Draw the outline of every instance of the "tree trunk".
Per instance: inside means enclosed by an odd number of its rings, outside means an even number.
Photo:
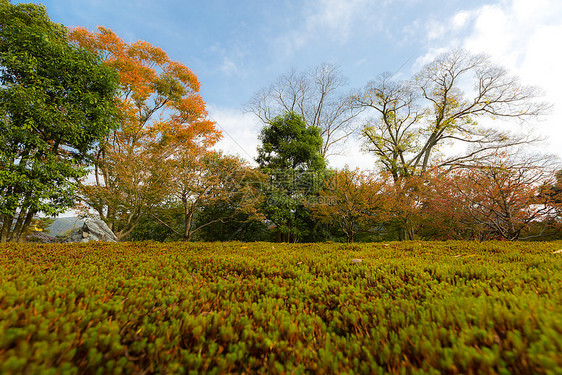
[[[187,208],[189,207],[185,207],[185,212],[184,210],[185,216],[184,230],[183,239],[185,241],[190,241],[191,239],[192,234],[191,229],[193,216],[193,212],[192,212]]]
[[[21,208],[20,212],[19,212],[17,220],[13,229],[9,235],[8,240],[8,242],[17,242],[21,232],[20,232],[25,221],[27,217],[27,210],[23,208]]]
[[[16,237],[14,241],[12,242],[20,242],[23,240],[22,235],[27,229],[31,223],[35,212],[34,210],[30,210],[26,216],[25,220],[22,227],[20,229],[19,233],[16,233]]]
[[[0,234],[0,243],[6,243],[8,240],[8,236],[12,226],[14,216],[13,215],[3,215],[2,218],[3,225]]]
[[[405,241],[406,237],[406,229],[402,226],[398,228],[398,240],[401,241]]]

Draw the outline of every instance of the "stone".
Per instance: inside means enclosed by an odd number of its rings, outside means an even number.
[[[114,233],[110,229],[104,221],[100,219],[89,219],[85,221],[83,227],[83,231],[89,233],[90,236],[96,238],[93,240],[102,241],[113,242],[117,242],[118,240]]]
[[[351,259],[351,262],[354,263],[361,263],[362,261],[362,259]]]
[[[77,230],[71,233],[70,237],[65,241],[68,243],[84,243],[94,241],[113,242],[117,242],[118,240],[114,233],[110,229],[105,222],[98,218],[89,218],[91,219],[86,219],[82,227]]]

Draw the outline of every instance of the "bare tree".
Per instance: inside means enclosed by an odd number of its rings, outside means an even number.
[[[410,80],[401,82],[394,82],[389,74],[382,75],[378,80],[370,82],[362,92],[353,95],[352,100],[357,107],[371,110],[375,115],[364,127],[362,131],[366,141],[366,149],[376,154],[384,169],[392,173],[394,179],[423,174],[430,165],[443,167],[463,163],[467,164],[484,161],[500,150],[531,141],[530,137],[513,135],[507,132],[478,126],[477,120],[481,118],[511,118],[523,120],[543,114],[550,106],[535,99],[541,94],[537,88],[521,85],[517,78],[509,75],[506,70],[493,64],[487,56],[470,54],[463,50],[456,50],[438,57]],[[437,160],[435,156],[440,147],[452,143],[463,149],[463,153]],[[470,82],[474,83],[471,94],[463,93],[461,87]]]
[[[245,106],[246,110],[255,114],[266,124],[270,124],[276,116],[289,112],[295,112],[303,117],[307,125],[319,127],[323,140],[322,153],[323,157],[342,151],[337,147],[351,135],[356,127],[353,122],[362,108],[353,105],[348,96],[341,94],[347,81],[336,66],[331,64],[323,64],[319,66],[304,72],[291,71],[287,74],[281,76],[269,87],[259,90]]]

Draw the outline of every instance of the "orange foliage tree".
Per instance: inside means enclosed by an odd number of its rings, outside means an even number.
[[[96,211],[120,239],[125,238],[135,227],[142,216],[169,194],[167,181],[173,172],[173,161],[179,144],[183,150],[188,149],[194,154],[215,144],[220,138],[220,132],[212,121],[208,120],[204,101],[199,94],[200,85],[195,74],[186,66],[171,60],[163,50],[144,41],[126,43],[110,30],[99,26],[96,33],[82,28],[76,28],[70,31],[70,38],[79,45],[102,55],[106,64],[118,72],[120,79],[120,127],[101,143],[95,153],[91,155],[94,161],[93,183],[82,182],[82,193],[85,203]]]
[[[400,177],[393,179],[390,173],[388,172],[382,174],[388,182],[386,198],[388,202],[387,226],[389,231],[395,231],[399,240],[413,240],[420,226],[424,211],[424,204],[427,194],[427,179],[418,176]]]
[[[385,183],[379,178],[371,173],[364,172],[358,169],[350,170],[346,168],[340,171],[336,171],[327,181],[326,185],[319,191],[318,199],[309,203],[308,206],[314,216],[322,223],[339,228],[346,236],[348,243],[354,242],[355,237],[358,233],[370,231],[378,223],[383,221],[388,202],[385,192]]]
[[[549,198],[540,195],[540,188],[550,174],[541,161],[529,159],[517,160],[507,155],[499,155],[493,163],[455,169],[433,181],[431,197],[425,206],[425,215],[430,218],[433,227],[443,226],[433,231],[442,237],[447,231],[453,238],[484,240],[493,239],[517,240],[525,236],[533,224],[547,224],[556,213],[555,208]]]

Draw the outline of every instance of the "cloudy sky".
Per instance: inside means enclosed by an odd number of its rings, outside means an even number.
[[[223,131],[224,138],[218,146],[226,151],[250,159],[256,154],[257,136],[262,125],[252,114],[242,112],[242,107],[256,91],[271,84],[277,77],[293,68],[303,70],[326,62],[338,65],[349,81],[349,89],[360,88],[383,72],[397,72],[397,77],[408,78],[438,54],[453,48],[463,47],[473,52],[485,52],[497,63],[520,77],[523,83],[542,87],[545,93],[545,99],[553,104],[552,113],[534,124],[533,131],[548,139],[543,151],[562,156],[562,53],[559,46],[562,39],[562,1],[558,0],[446,0],[278,0],[270,1],[248,0],[135,0],[45,0],[40,2],[45,5],[52,20],[68,26],[83,26],[92,30],[101,25],[110,28],[126,41],[144,40],[165,50],[171,58],[189,66],[197,75],[202,85],[201,92],[211,116]],[[337,167],[345,165],[373,168],[374,158],[359,152],[360,140],[347,144],[346,155],[330,158],[330,165]]]

